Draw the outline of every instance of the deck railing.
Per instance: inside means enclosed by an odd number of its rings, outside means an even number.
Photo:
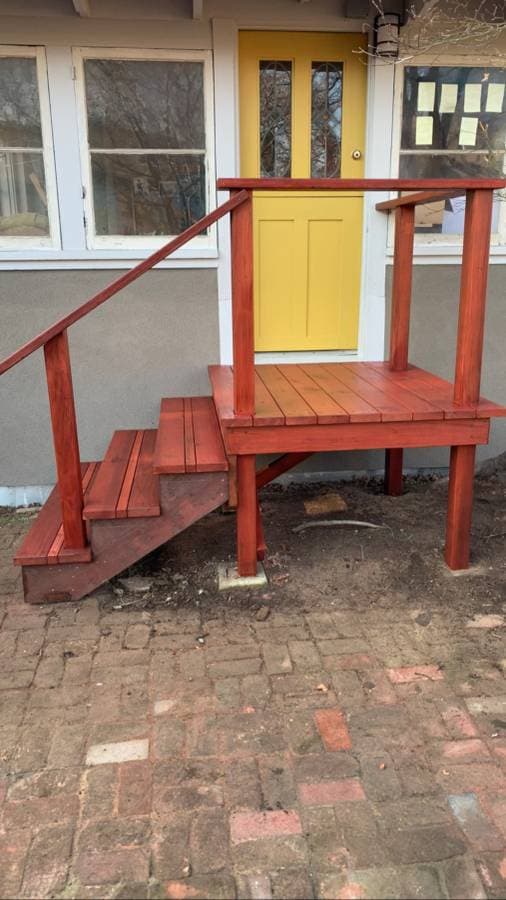
[[[351,179],[220,179],[217,185],[219,190],[229,190],[231,195],[228,200],[66,316],[55,323],[0,362],[0,376],[37,350],[43,348],[44,352],[65,545],[68,550],[84,549],[87,540],[84,520],[79,448],[67,329],[162,261],[227,213],[231,214],[232,310],[233,327],[234,407],[236,415],[254,415],[254,385],[253,223],[252,191],[356,191],[365,192],[416,191],[409,195],[376,203],[376,209],[387,212],[395,210],[396,228],[393,271],[390,360],[393,369],[405,369],[408,364],[409,332],[411,298],[415,205],[465,194],[467,199],[463,251],[459,326],[455,375],[455,402],[460,403],[474,402],[479,399],[488,262],[490,242],[493,190],[506,188],[505,180],[461,179],[447,180]]]
[[[363,192],[408,191],[412,193],[376,203],[376,210],[395,213],[395,244],[394,248],[389,363],[397,371],[408,367],[413,255],[416,205],[466,195],[466,205],[461,275],[460,306],[454,388],[455,403],[461,404],[479,400],[482,361],[485,307],[492,218],[493,191],[506,188],[506,181],[497,179],[249,179],[219,179],[217,189],[230,191],[232,196],[240,190],[250,193],[254,191],[359,191]],[[236,215],[232,239],[235,410],[237,414],[252,415],[254,411],[254,364],[252,246],[252,209],[248,201]]]

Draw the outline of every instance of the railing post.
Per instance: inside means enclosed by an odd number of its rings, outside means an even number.
[[[237,415],[252,415],[254,411],[254,321],[253,298],[253,245],[252,196],[250,191],[248,198],[231,212],[231,243],[232,289],[233,352],[234,392],[234,410]]]
[[[391,309],[390,352],[390,368],[397,371],[404,370],[408,367],[411,301],[415,212],[415,205],[399,206],[396,210],[394,260]]]
[[[52,338],[44,345],[44,352],[58,481],[64,537],[64,545],[66,549],[80,549],[86,547],[87,542],[85,526],[83,519],[83,498],[80,461],[72,380],[67,332],[63,331]]]
[[[486,297],[489,260],[493,197],[492,189],[467,190],[461,282],[454,393],[455,402],[464,404],[475,403],[479,400],[483,349]],[[451,447],[445,558],[448,565],[452,570],[465,569],[469,566],[474,474],[476,445]]]
[[[486,299],[489,261],[493,197],[492,189],[466,191],[466,207],[461,276],[460,303],[456,359],[454,397],[456,403],[473,403],[478,401],[480,393]]]
[[[395,371],[406,370],[408,365],[411,303],[415,212],[415,205],[401,205],[395,209],[395,236],[391,310],[390,346],[389,367]],[[385,493],[392,496],[401,496],[403,488],[403,448],[395,448],[386,450],[385,459]]]

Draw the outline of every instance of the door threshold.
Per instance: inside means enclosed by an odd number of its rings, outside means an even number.
[[[330,350],[326,351],[281,351],[255,352],[255,363],[260,364],[309,363],[342,362],[355,362],[359,360],[358,351],[349,351]]]

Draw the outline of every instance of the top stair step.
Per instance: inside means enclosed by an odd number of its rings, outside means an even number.
[[[185,473],[227,471],[228,463],[214,404],[212,397],[186,397],[162,399],[159,426],[154,455],[153,471],[158,474],[181,474]]]
[[[159,481],[153,471],[153,454],[156,438],[156,430],[122,430],[115,432],[107,450],[103,461],[99,467],[85,501],[84,511],[83,515],[85,519],[111,519],[160,516]]]

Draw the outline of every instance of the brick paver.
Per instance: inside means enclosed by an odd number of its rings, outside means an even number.
[[[479,605],[465,613],[434,604],[427,616],[394,591],[376,608],[374,602],[359,609],[337,587],[335,598],[315,593],[310,606],[276,602],[275,588],[260,600],[271,605],[271,615],[255,618],[259,598],[238,605],[186,603],[176,608],[159,603],[145,608],[138,598],[93,596],[80,603],[28,608],[21,600],[19,574],[10,567],[9,557],[27,522],[24,515],[4,518],[0,553],[0,709],[0,898],[153,898],[237,900],[367,898],[506,898],[506,638],[503,615]]]

